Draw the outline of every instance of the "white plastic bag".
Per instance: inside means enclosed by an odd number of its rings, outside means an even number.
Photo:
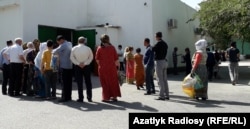
[[[195,92],[194,85],[195,85],[197,81],[196,78],[192,77],[191,74],[188,74],[184,79],[182,83],[182,88],[184,93],[188,95],[190,98],[194,98],[195,94]]]
[[[191,74],[188,74],[184,79],[182,83],[182,86],[185,87],[193,87],[194,85],[195,83],[196,85],[197,79],[191,76]]]

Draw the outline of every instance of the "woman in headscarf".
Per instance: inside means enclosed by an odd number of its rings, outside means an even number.
[[[199,89],[195,89],[195,99],[199,100],[201,98],[203,100],[207,100],[208,98],[207,89],[208,91],[208,80],[206,64],[207,56],[206,48],[207,46],[207,41],[204,39],[200,39],[195,43],[196,51],[193,56],[192,59],[192,67],[191,74],[197,74],[201,80],[203,87]]]
[[[110,39],[108,35],[105,34],[101,36],[101,44],[97,49],[96,55],[95,58],[98,65],[98,69],[100,80],[102,87],[102,101],[104,102],[113,101],[117,101],[117,97],[121,97],[120,87],[119,84],[118,80],[117,65],[119,68],[119,62],[117,53],[115,47],[110,43]]]
[[[35,90],[37,97],[43,97],[41,98],[45,97],[45,80],[41,72],[41,61],[43,52],[47,49],[47,44],[48,43],[44,42],[42,43],[41,43],[39,47],[39,51],[34,61],[35,63],[35,78],[34,76],[35,80]]]
[[[126,79],[128,84],[134,84],[134,78],[135,80],[134,71],[134,66],[135,62],[133,52],[133,47],[130,46],[129,49],[129,51],[126,56]]]
[[[134,71],[135,75],[135,79],[136,85],[138,90],[140,90],[140,88],[143,88],[143,85],[145,81],[145,75],[143,61],[143,55],[141,53],[141,49],[139,48],[136,49],[136,54],[134,55],[135,65],[135,71],[134,69],[135,73]]]

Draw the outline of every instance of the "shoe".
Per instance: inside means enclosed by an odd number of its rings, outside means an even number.
[[[165,100],[165,98],[159,97],[154,100]]]
[[[110,99],[114,102],[115,102],[119,101],[115,98]]]
[[[232,85],[235,85],[235,82],[232,82]]]
[[[50,97],[46,97],[45,100],[51,100],[51,98]]]
[[[154,91],[152,91],[151,94],[156,94],[156,92]]]
[[[82,99],[78,99],[75,101],[82,103],[83,103],[83,100]]]
[[[93,102],[92,99],[88,99],[88,102]]]
[[[56,99],[56,97],[54,96],[52,97],[50,98],[52,99]]]
[[[202,97],[202,101],[203,99],[204,101],[208,99],[204,97]]]
[[[12,93],[8,93],[9,96],[13,97],[15,95]]]
[[[199,97],[195,97],[196,100],[199,100]]]
[[[34,96],[34,94],[28,93],[30,94],[25,94],[28,96]]]
[[[6,92],[2,92],[3,95],[7,95],[7,93]]]
[[[36,95],[35,98],[42,98],[42,96]]]
[[[61,99],[57,101],[61,103],[62,102],[67,102],[69,100]]]
[[[151,95],[151,93],[147,93],[149,92],[145,93],[143,94],[145,95]]]
[[[111,102],[108,100],[102,100],[102,102]]]
[[[140,88],[144,89],[143,85],[142,87],[141,85]]]
[[[15,93],[14,96],[21,96],[21,94],[19,93]]]
[[[166,100],[169,100],[169,97],[165,97]]]
[[[137,86],[137,90],[140,90],[139,86],[138,88]]]

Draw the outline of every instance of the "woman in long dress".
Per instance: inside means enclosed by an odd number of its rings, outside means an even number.
[[[200,39],[195,43],[196,51],[193,56],[192,59],[192,67],[191,74],[197,74],[200,78],[202,82],[203,86],[203,88],[197,89],[195,89],[195,99],[199,100],[201,98],[203,100],[207,100],[208,98],[208,93],[207,95],[208,87],[208,78],[206,65],[207,55],[206,49],[207,45],[207,41],[204,39]]]
[[[140,90],[140,88],[143,88],[143,85],[145,81],[144,65],[143,64],[143,56],[141,53],[140,55],[141,49],[139,48],[136,49],[136,54],[134,55],[135,65],[135,79],[136,85],[138,90]]]
[[[126,56],[126,79],[128,84],[134,84],[134,78],[135,80],[134,75],[134,58],[133,51],[133,47],[129,47],[129,51]]]
[[[118,80],[117,65],[119,68],[119,62],[117,53],[115,48],[110,42],[109,36],[105,34],[101,36],[101,44],[97,49],[95,58],[98,65],[98,71],[102,88],[102,100],[103,102],[114,101],[118,101],[117,98],[117,97],[121,97],[120,87],[119,84]]]

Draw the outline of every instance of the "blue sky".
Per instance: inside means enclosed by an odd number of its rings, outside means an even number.
[[[199,5],[198,4],[203,0],[180,0],[192,7],[196,9],[197,8],[199,8]]]

